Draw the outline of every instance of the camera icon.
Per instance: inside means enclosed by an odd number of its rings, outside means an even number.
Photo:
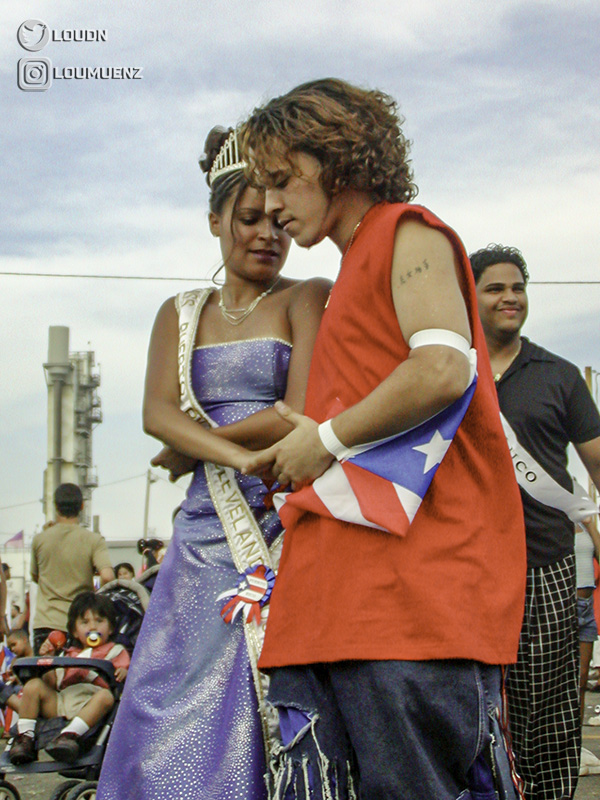
[[[18,61],[18,68],[17,83],[19,88],[23,91],[45,91],[49,89],[52,83],[52,64],[49,58],[23,58]]]

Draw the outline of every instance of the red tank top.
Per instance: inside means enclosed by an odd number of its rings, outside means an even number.
[[[405,538],[306,513],[295,526],[286,531],[281,563],[272,598],[260,667],[347,660],[467,658],[498,665],[515,661],[523,611],[526,569],[524,527],[521,501],[500,420],[496,394],[476,304],[475,288],[467,256],[458,236],[425,208],[401,204],[378,204],[368,212],[345,259],[320,328],[312,360],[305,414],[321,423],[338,397],[345,408],[355,404],[381,383],[408,355],[408,347],[402,336],[392,300],[391,269],[395,233],[400,220],[417,219],[447,235],[460,264],[460,281],[470,320],[473,343],[478,352],[478,382],[474,397]]]

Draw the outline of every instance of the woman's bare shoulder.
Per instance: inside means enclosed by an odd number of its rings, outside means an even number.
[[[333,282],[328,279],[321,277],[314,277],[304,280],[297,280],[290,288],[291,302],[315,302],[319,303],[323,298],[326,300],[330,294]]]

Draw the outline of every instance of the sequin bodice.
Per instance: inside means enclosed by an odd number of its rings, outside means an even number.
[[[206,346],[195,349],[192,358],[192,387],[198,401],[208,415],[219,425],[236,422],[263,408],[271,406],[278,399],[282,399],[285,393],[291,346],[281,340],[267,339],[251,339]]]
[[[284,398],[286,387],[291,345],[281,340],[269,339],[251,339],[196,348],[192,356],[192,388],[199,403],[212,420],[220,426],[237,422],[256,412],[273,405],[276,400]],[[198,514],[213,513],[212,500],[207,486],[203,465],[199,463],[182,506],[187,513]],[[262,507],[266,487],[258,477],[237,474],[238,482],[250,506],[255,509]]]

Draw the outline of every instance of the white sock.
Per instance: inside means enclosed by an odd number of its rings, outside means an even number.
[[[37,721],[36,719],[19,718],[17,725],[17,729],[19,734],[25,734],[33,738],[35,734],[35,730]]]
[[[88,731],[90,726],[86,723],[77,715],[61,732],[61,734],[66,733],[73,733],[80,736],[84,735]]]

